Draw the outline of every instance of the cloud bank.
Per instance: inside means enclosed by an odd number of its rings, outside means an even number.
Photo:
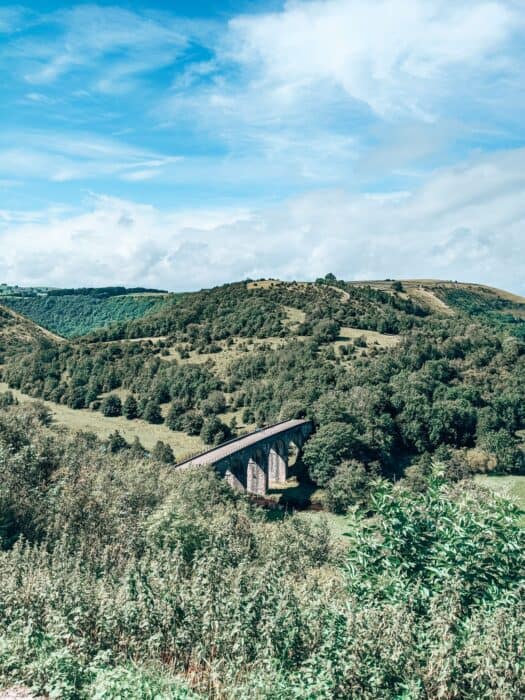
[[[330,270],[344,278],[437,277],[482,281],[525,292],[522,272],[524,201],[525,93],[523,89],[525,4],[519,0],[299,0],[253,5],[242,3],[243,11],[214,11],[215,3],[197,17],[182,17],[160,0],[126,7],[56,2],[49,12],[35,1],[0,9],[0,76],[6,109],[0,111],[0,278],[8,282],[68,285],[125,283],[189,290],[244,277],[275,276],[309,280]]]
[[[311,279],[330,271],[346,279],[430,277],[483,282],[525,293],[525,284],[521,262],[525,216],[525,149],[475,159],[467,164],[436,172],[418,190],[385,194],[352,195],[340,190],[311,192],[261,210],[222,209],[216,210],[162,211],[150,205],[94,195],[85,211],[79,213],[45,212],[34,214],[33,220],[3,221],[0,275],[5,281],[33,284],[100,285],[109,283],[148,284],[174,290],[195,289],[236,279],[276,276],[286,279]]]

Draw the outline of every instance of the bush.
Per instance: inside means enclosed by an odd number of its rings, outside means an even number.
[[[347,512],[349,506],[355,504],[366,505],[370,489],[370,476],[363,464],[355,460],[341,463],[336,469],[335,475],[330,480],[327,485],[326,492],[326,501],[329,508],[332,512],[343,514]]]
[[[163,423],[163,419],[159,403],[154,400],[150,400],[146,405],[144,409],[143,416],[144,420],[152,424],[159,424]]]
[[[116,394],[111,394],[104,398],[101,405],[101,409],[104,416],[109,417],[117,417],[122,415],[122,406],[120,398]]]

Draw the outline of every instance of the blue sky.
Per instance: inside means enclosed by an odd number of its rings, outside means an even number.
[[[330,271],[344,278],[431,277],[486,282],[525,293],[523,269],[525,205],[525,4],[520,0],[298,0],[286,2],[225,0],[221,2],[33,3],[0,6],[0,281],[28,284],[146,284],[189,290],[251,275],[305,280]]]

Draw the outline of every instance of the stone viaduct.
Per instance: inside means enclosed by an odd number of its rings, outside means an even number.
[[[266,495],[269,482],[282,483],[286,481],[287,476],[289,449],[291,444],[295,445],[299,453],[313,430],[312,421],[297,419],[284,421],[258,430],[243,436],[236,438],[178,464],[175,468],[182,469],[207,465],[211,465],[233,488],[259,495]]]

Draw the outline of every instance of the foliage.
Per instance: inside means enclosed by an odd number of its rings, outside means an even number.
[[[109,417],[116,417],[122,415],[122,406],[120,398],[114,394],[109,394],[102,402],[101,409],[104,416]]]
[[[115,288],[116,295],[103,289],[69,290],[52,290],[44,296],[25,297],[15,296],[2,298],[2,302],[14,310],[26,316],[42,326],[64,337],[71,338],[84,335],[96,329],[124,321],[140,318],[156,311],[163,306],[166,300],[165,296],[152,296],[136,294],[123,288]]]
[[[350,589],[359,596],[368,596],[371,590],[376,599],[379,594],[383,600],[407,599],[415,609],[428,614],[433,597],[455,592],[455,598],[463,610],[493,602],[505,594],[519,594],[525,572],[525,532],[521,526],[519,509],[509,501],[502,501],[481,492],[471,485],[455,487],[459,492],[449,495],[451,487],[438,478],[433,478],[424,494],[396,488],[383,482],[374,491],[370,502],[376,516],[372,526],[355,529],[349,559]]]
[[[337,466],[334,476],[329,481],[327,485],[326,494],[327,505],[332,512],[339,513],[346,513],[350,505],[357,504],[366,504],[368,500],[370,489],[371,476],[363,464],[355,460],[352,460],[347,462],[343,462]]]
[[[25,351],[8,352],[1,376],[13,389],[73,408],[105,409],[107,393],[118,391],[126,396],[122,410],[129,419],[139,417],[152,423],[165,421],[170,429],[202,437],[209,445],[228,438],[233,411],[245,424],[261,426],[283,419],[302,417],[313,418],[317,431],[306,447],[304,456],[311,479],[324,488],[344,461],[356,459],[371,473],[397,479],[426,453],[433,459],[442,447],[464,452],[461,460],[471,471],[492,469],[504,474],[525,472],[522,432],[525,428],[525,345],[489,316],[464,310],[453,316],[434,315],[410,298],[408,285],[404,293],[348,284],[329,276],[313,284],[279,283],[258,287],[240,283],[183,295],[169,295],[161,308],[147,317],[98,331],[89,338],[70,343],[43,342]],[[375,345],[374,336],[354,340],[351,353],[333,352],[339,330],[345,326],[398,334],[399,343],[390,347]],[[485,302],[502,307],[501,313],[513,310],[519,316],[521,305],[483,291]],[[474,303],[479,292],[463,289],[462,294]],[[141,335],[140,342],[106,342]],[[290,309],[300,315],[291,321],[287,314]],[[73,296],[54,297],[58,302]]]
[[[336,544],[323,524],[314,525],[303,516],[268,517],[206,469],[178,471],[146,457],[132,457],[130,449],[112,454],[90,434],[72,435],[42,423],[33,407],[10,406],[0,411],[1,514],[10,513],[8,540],[3,529],[0,561],[0,685],[24,684],[47,696],[83,700],[89,698],[258,698],[275,700],[409,698],[417,700],[433,697],[518,700],[525,692],[524,637],[524,532],[519,525],[520,512],[509,504],[462,482],[452,486],[432,478],[424,495],[382,482],[370,484],[373,519],[356,512],[348,519],[349,548]]]

